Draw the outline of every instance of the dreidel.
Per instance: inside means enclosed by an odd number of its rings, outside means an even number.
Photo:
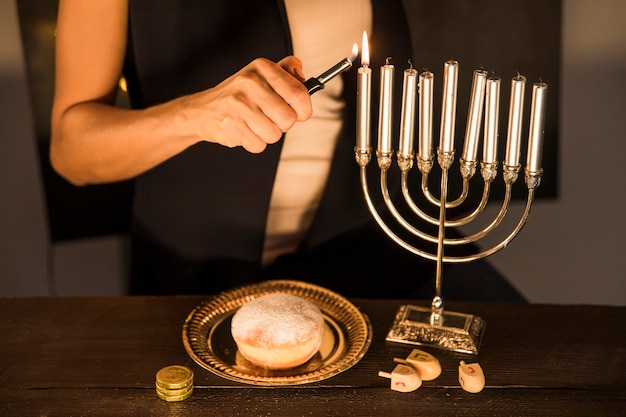
[[[393,390],[401,392],[411,392],[419,388],[422,384],[422,380],[415,369],[413,367],[403,364],[398,364],[391,373],[379,371],[379,376],[391,379],[390,388]]]
[[[442,369],[438,359],[429,353],[418,349],[413,349],[406,359],[394,358],[394,362],[412,366],[418,373],[422,381],[428,381],[433,380],[441,374]]]
[[[466,391],[472,393],[478,393],[485,387],[485,376],[480,364],[476,363],[467,364],[463,361],[461,361],[458,370],[458,377],[460,385]]]

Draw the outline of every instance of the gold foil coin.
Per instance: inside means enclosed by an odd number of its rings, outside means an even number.
[[[156,375],[156,392],[159,398],[169,402],[180,401],[187,399],[193,393],[193,381],[194,373],[190,368],[178,365],[173,365],[160,369]]]
[[[164,383],[159,381],[160,380],[155,380],[155,384],[157,388],[166,391],[178,391],[187,389],[191,386],[193,385],[193,381],[191,380],[184,386],[180,387],[176,386],[175,388],[171,388],[171,385],[165,384]]]
[[[192,384],[190,384],[190,385],[184,388],[180,389],[165,389],[157,385],[156,390],[157,392],[166,396],[171,396],[175,397],[183,395],[187,393],[192,390],[194,388]]]
[[[158,371],[156,375],[156,383],[159,387],[170,390],[171,389],[179,389],[184,388],[193,383],[194,372],[186,366],[172,365],[173,366],[168,366]]]
[[[157,394],[161,399],[166,401],[169,402],[173,402],[182,401],[188,398],[192,395],[193,391],[193,386],[187,392],[181,395],[177,395],[173,396],[164,394],[157,390]]]

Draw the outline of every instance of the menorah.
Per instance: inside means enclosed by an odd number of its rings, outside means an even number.
[[[458,68],[456,60],[444,63],[444,70],[440,138],[436,156],[441,173],[439,198],[429,190],[429,175],[434,165],[432,138],[432,120],[433,74],[426,70],[418,75],[411,65],[404,73],[399,145],[397,164],[400,170],[401,193],[408,207],[418,217],[431,225],[431,233],[421,230],[403,216],[394,203],[388,187],[388,171],[392,163],[392,137],[393,66],[388,61],[380,68],[381,84],[376,157],[380,171],[380,193],[396,227],[400,226],[421,241],[429,242],[436,250],[429,251],[421,249],[396,233],[379,212],[372,198],[367,181],[367,167],[372,157],[372,149],[369,144],[370,131],[370,85],[371,71],[366,62],[358,71],[357,143],[355,150],[364,197],[372,215],[382,230],[397,244],[416,255],[436,262],[435,293],[429,308],[405,304],[398,311],[393,325],[387,336],[388,341],[431,346],[460,352],[477,354],[485,327],[485,320],[475,315],[444,310],[442,291],[443,263],[464,263],[484,258],[502,249],[516,237],[527,221],[536,189],[540,183],[542,172],[540,165],[544,126],[547,85],[542,82],[533,85],[525,182],[529,191],[524,211],[513,230],[492,247],[469,255],[452,256],[446,253],[447,248],[478,242],[491,233],[500,225],[509,208],[513,187],[521,167],[519,163],[525,79],[519,74],[512,79],[507,136],[506,158],[503,163],[504,196],[501,208],[493,220],[478,232],[459,238],[446,237],[446,230],[470,224],[476,220],[488,203],[491,184],[497,176],[497,150],[500,79],[482,70],[474,70],[463,152],[459,160],[462,189],[457,199],[448,199],[449,171],[454,161],[454,145]],[[463,203],[469,195],[470,180],[474,175],[478,164],[476,156],[483,117],[484,112],[483,153],[480,169],[484,184],[480,203],[461,218],[447,219],[447,212]],[[438,212],[438,216],[429,215],[415,200],[408,179],[415,160],[421,175],[420,192],[433,212]],[[419,95],[418,134],[418,153],[414,153],[414,135],[415,103]]]

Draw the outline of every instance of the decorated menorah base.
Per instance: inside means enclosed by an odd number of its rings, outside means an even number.
[[[402,305],[396,314],[394,322],[386,338],[387,341],[408,344],[426,346],[470,354],[477,354],[486,325],[483,319],[474,315],[448,311],[443,311],[439,314],[433,312],[431,308],[408,305]]]

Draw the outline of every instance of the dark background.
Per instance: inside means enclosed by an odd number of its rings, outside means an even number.
[[[542,80],[549,84],[548,104],[543,159],[544,175],[536,196],[540,198],[554,198],[558,196],[558,110],[560,61],[561,0],[526,1],[522,2],[495,0],[404,0],[415,46],[414,65],[418,70],[427,69],[435,74],[434,117],[434,137],[438,139],[438,130],[443,64],[446,60],[454,59],[459,62],[456,135],[457,160],[461,152],[473,71],[481,67],[501,78],[499,160],[503,159],[505,148],[510,81],[518,72],[527,78],[521,163],[525,164],[526,141],[530,111],[530,93],[532,83]],[[51,238],[55,241],[127,232],[130,222],[130,206],[132,198],[132,182],[82,187],[74,187],[51,170],[48,157],[50,134],[50,112],[53,94],[54,72],[54,29],[56,17],[57,1],[45,0],[21,0],[17,2],[43,179]],[[515,197],[526,198],[526,188],[521,178],[514,189]],[[502,193],[502,182],[500,174],[493,187],[493,193]],[[395,63],[398,68],[402,68],[402,63]]]

